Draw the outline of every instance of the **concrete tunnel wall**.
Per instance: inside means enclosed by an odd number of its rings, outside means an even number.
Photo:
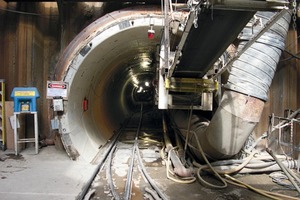
[[[61,124],[60,131],[64,136],[68,136],[68,140],[62,141],[68,146],[72,146],[72,152],[76,151],[85,159],[91,161],[97,153],[99,146],[103,145],[113,134],[114,130],[120,127],[120,123],[134,111],[137,106],[133,97],[133,91],[140,84],[146,81],[151,81],[154,77],[155,65],[153,65],[153,55],[156,51],[161,38],[161,29],[163,22],[160,7],[151,7],[149,8],[140,8],[128,9],[111,13],[97,20],[85,29],[72,41],[58,61],[56,73],[56,80],[63,80],[69,84],[69,90],[68,101],[65,102],[65,112],[61,119]],[[150,40],[147,37],[147,32],[150,27],[152,23],[156,33],[154,39]],[[83,112],[82,103],[85,97],[88,101],[88,110]]]

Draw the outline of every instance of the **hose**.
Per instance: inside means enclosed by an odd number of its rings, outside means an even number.
[[[281,198],[278,198],[271,195],[261,190],[259,190],[251,186],[236,179],[227,174],[225,174],[225,177],[239,184],[240,185],[242,185],[251,190],[257,193],[272,199],[277,200],[281,200]]]
[[[199,180],[202,184],[207,186],[208,187],[218,189],[223,189],[227,187],[227,183],[226,182],[212,166],[208,160],[200,144],[197,134],[193,131],[191,131],[196,139],[196,142],[198,146],[198,150],[199,150],[201,154],[203,159],[204,159],[206,163],[209,167],[209,168],[213,173],[223,184],[222,186],[217,185],[213,184],[210,183],[206,181],[202,178],[200,174],[201,170],[201,167],[198,168],[197,172],[197,176]]]
[[[177,155],[174,150],[175,149],[172,145],[171,141],[168,136],[168,131],[165,115],[163,115],[163,131],[165,142],[165,150],[168,154],[167,167],[167,177],[172,180],[178,182],[182,183],[186,183],[188,181],[178,181],[178,179],[175,179],[170,176],[169,175],[169,166],[172,160],[172,164],[174,165],[174,172],[179,176],[183,178],[184,177],[193,181],[195,181],[194,177],[192,178],[191,178],[193,171],[194,170],[190,168],[186,168],[182,163],[180,159]]]
[[[138,148],[136,152],[137,154],[137,158],[140,169],[142,172],[144,176],[147,180],[148,182],[151,186],[156,192],[159,196],[159,199],[165,200],[169,200],[168,199],[165,194],[161,191],[153,180],[147,172],[145,167],[142,161],[139,149]],[[151,194],[155,200],[157,200],[156,197],[155,195],[155,197]]]
[[[247,158],[245,161],[244,161],[239,165],[234,168],[225,170],[217,170],[215,167],[214,169],[217,173],[222,174],[230,174],[235,173],[239,171],[245,167],[251,160],[255,154],[257,152],[253,151]],[[198,171],[200,171],[204,169],[208,169],[206,168],[212,169],[208,166],[202,166],[200,167],[199,167]]]
[[[260,191],[267,194],[271,195],[275,197],[279,197],[280,199],[289,200],[299,200],[299,198],[289,196],[277,193],[272,192],[259,189],[252,187],[252,188],[256,189],[252,191],[256,191],[254,192],[259,191]],[[240,187],[244,188],[249,189],[248,184],[242,183],[243,184],[237,183],[241,181],[234,181],[229,179],[231,179],[238,180],[233,178],[234,177],[229,178],[229,174],[228,176],[227,174],[228,177],[225,178],[227,178],[226,181],[227,182],[230,184]]]
[[[147,187],[145,187],[145,192],[149,193],[154,199],[155,200],[161,200],[161,199],[158,195],[156,191],[151,189]]]
[[[232,64],[228,80],[225,86],[226,90],[224,91],[220,105],[214,114],[208,126],[205,130],[196,131],[197,124],[192,124],[190,129],[195,131],[198,135],[201,146],[205,152],[207,157],[213,160],[217,160],[230,158],[238,153],[242,148],[249,135],[254,129],[256,125],[259,121],[266,101],[268,96],[268,91],[274,75],[281,53],[284,48],[286,35],[288,30],[292,12],[288,11],[275,23]],[[259,31],[254,26],[254,30],[247,28],[243,30],[240,37],[240,43],[237,51],[243,48],[251,38],[255,32]],[[186,129],[188,121],[188,113],[184,113],[174,112],[173,118],[180,129]],[[275,14],[271,12],[259,12],[256,14],[263,19],[264,25]],[[201,160],[201,153],[192,151],[200,158],[197,159]],[[192,146],[197,146],[196,141],[192,141]]]
[[[111,150],[111,152],[109,153],[107,166],[106,171],[106,176],[108,183],[110,187],[111,192],[115,200],[120,200],[120,197],[116,191],[114,186],[111,169],[112,159],[113,154],[115,151],[117,146],[115,145]]]
[[[174,177],[176,173],[175,173],[170,170],[171,160],[171,151],[174,151],[174,148],[169,151],[167,160],[166,165],[166,172],[167,178],[177,183],[189,184],[195,182],[196,180],[196,178],[191,176],[189,177],[180,177],[180,180],[179,178],[175,178],[169,175],[171,174],[168,173],[171,173]]]

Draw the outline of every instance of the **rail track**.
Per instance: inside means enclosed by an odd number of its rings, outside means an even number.
[[[76,200],[94,200],[98,199],[105,200],[155,200],[178,199],[201,199],[204,197],[208,199],[270,199],[265,197],[260,193],[255,193],[251,190],[241,189],[235,184],[215,190],[207,189],[212,188],[216,189],[222,183],[209,173],[204,173],[205,180],[198,176],[198,182],[193,175],[189,175],[190,169],[194,172],[196,170],[187,166],[191,165],[182,165],[178,152],[176,153],[171,141],[166,137],[167,127],[162,113],[150,112],[143,111],[142,105],[140,111],[132,115],[114,135],[110,141],[100,149],[98,155],[93,162],[98,164],[95,171],[83,188]],[[291,197],[284,195],[285,199],[296,199]],[[173,142],[179,138],[173,137]],[[268,178],[262,176],[264,180]],[[169,151],[166,149],[171,146]],[[195,169],[201,169],[201,166]],[[211,183],[209,187],[207,183]],[[236,191],[233,196],[233,191]]]
[[[120,128],[111,141],[107,144],[105,152],[101,151],[97,167],[92,176],[77,198],[78,200],[89,199],[112,199],[119,200],[142,199],[160,199],[164,200],[168,198],[147,172],[145,165],[148,153],[148,159],[160,160],[160,150],[162,146],[161,128],[155,125],[155,121],[149,121],[149,118],[153,120],[153,116],[149,117],[145,116],[145,112],[142,105],[140,111],[132,116],[127,121],[124,126]],[[149,149],[153,151],[149,153]],[[136,182],[138,182],[138,187]]]

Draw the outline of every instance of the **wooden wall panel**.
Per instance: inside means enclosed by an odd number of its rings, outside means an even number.
[[[0,51],[0,55],[3,55],[5,49],[3,43],[4,45],[4,20],[0,20]],[[6,69],[2,66],[4,66],[4,63],[3,59],[0,59],[0,79],[4,79],[5,74],[4,70]],[[0,0],[0,7],[1,9],[6,8],[6,3],[4,1]],[[2,18],[3,19],[5,14],[6,13],[2,10],[0,10],[0,19]]]
[[[4,41],[3,45],[5,50],[4,51],[3,55],[1,55],[4,63],[3,65],[4,69],[4,74],[6,81],[6,90],[7,94],[6,96],[6,100],[10,100],[10,94],[13,88],[15,83],[17,82],[17,78],[16,61],[17,60],[16,53],[17,46],[16,45],[17,41],[16,32],[16,27],[17,27],[16,23],[17,19],[17,15],[13,13],[10,13],[6,12],[3,20],[5,21],[4,26]],[[9,21],[11,23],[5,23]]]
[[[41,23],[36,16],[11,12],[2,12],[4,18],[0,18],[0,34],[3,41],[0,48],[3,53],[0,54],[1,65],[0,68],[1,75],[7,80],[7,91],[6,100],[10,100],[10,94],[13,88],[19,86],[33,86],[38,87],[41,97],[38,101],[38,110],[43,110],[48,109],[49,105],[47,104],[47,100],[44,100],[45,95],[46,81],[48,76],[44,79],[46,73],[48,73],[50,62],[43,62],[45,57],[44,52],[44,44],[47,39],[47,32],[41,32],[38,26],[42,27],[47,26],[48,22],[53,23],[53,19],[42,14],[40,15]],[[40,4],[37,5],[20,3],[20,4],[14,6],[10,5],[10,9],[15,8],[27,10],[27,12],[34,13],[41,12],[38,9]],[[50,121],[47,117],[49,112],[39,112],[39,116],[40,130],[46,130],[43,128],[48,127]],[[58,51],[58,48],[51,48],[52,52],[48,52],[47,58],[57,54],[52,51]],[[41,135],[48,133],[48,131],[40,131]],[[58,37],[51,39],[57,43]],[[56,28],[54,28],[56,32],[60,31]],[[54,18],[57,19],[57,14]]]

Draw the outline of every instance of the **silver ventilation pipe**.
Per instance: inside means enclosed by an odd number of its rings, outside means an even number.
[[[221,102],[212,119],[207,127],[203,127],[203,120],[193,115],[191,129],[197,134],[203,149],[207,156],[213,160],[217,160],[231,157],[239,152],[247,139],[259,121],[264,107],[264,103],[267,99],[269,88],[276,70],[278,62],[285,45],[285,40],[289,27],[291,16],[291,12],[286,12],[286,14],[281,18],[266,32],[233,63],[229,76],[227,84],[225,86],[226,90],[223,95]],[[240,36],[241,41],[237,50],[244,48],[243,47],[255,32],[260,31],[252,28],[244,28]],[[178,114],[173,115],[179,129],[186,129],[187,125],[187,120],[182,120],[183,118],[188,119],[188,114]],[[263,25],[275,14],[271,12],[259,12],[255,15],[262,19]],[[196,148],[192,148],[195,154],[201,159],[201,156]],[[190,142],[193,147],[197,146],[194,139],[190,138]]]

